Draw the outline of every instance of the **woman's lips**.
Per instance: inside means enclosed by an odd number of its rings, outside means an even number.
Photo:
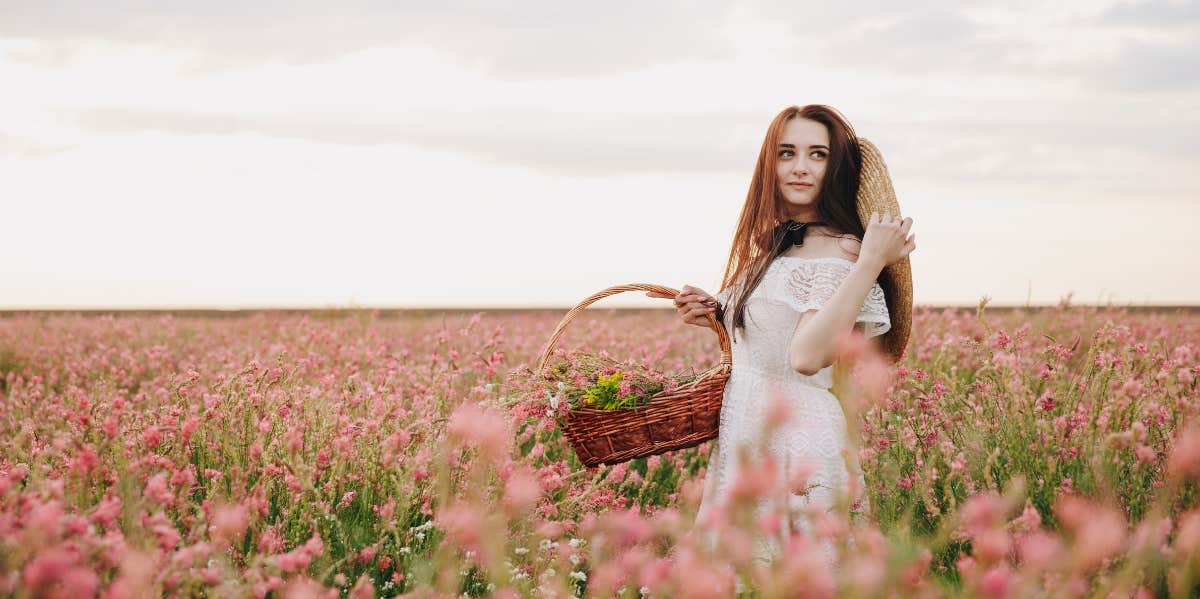
[[[800,187],[809,188],[813,186],[812,184],[800,183],[788,183],[789,186]]]

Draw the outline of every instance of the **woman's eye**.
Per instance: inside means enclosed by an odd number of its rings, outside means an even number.
[[[792,150],[786,149],[780,151],[779,156],[784,157],[793,153]]]
[[[813,152],[809,155],[812,155],[818,158],[823,158],[827,155],[824,151],[818,150]]]

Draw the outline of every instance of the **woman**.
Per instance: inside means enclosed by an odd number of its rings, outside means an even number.
[[[697,523],[705,525],[748,480],[760,477],[764,463],[785,480],[795,481],[807,472],[807,490],[788,497],[788,522],[796,528],[809,529],[805,508],[832,508],[841,497],[852,503],[851,511],[867,511],[865,496],[848,497],[853,478],[863,490],[862,472],[845,461],[846,421],[839,399],[830,391],[835,342],[853,328],[872,338],[893,330],[888,307],[911,310],[911,279],[894,275],[909,273],[907,257],[915,248],[914,237],[908,234],[913,220],[889,214],[864,209],[895,205],[881,157],[869,180],[881,172],[892,204],[876,202],[880,194],[868,190],[864,151],[876,152],[835,109],[820,104],[784,109],[769,125],[738,224],[720,292],[716,297],[687,284],[676,297],[650,292],[651,297],[672,298],[685,323],[709,327],[708,314],[713,313],[731,333],[733,368],[724,392],[718,441],[713,447]],[[780,549],[774,540],[760,537],[755,556],[768,559]],[[897,360],[907,339],[907,320],[900,338],[892,337],[885,349]],[[759,501],[758,515],[774,509],[769,501]],[[828,559],[834,559],[832,546],[824,546]]]

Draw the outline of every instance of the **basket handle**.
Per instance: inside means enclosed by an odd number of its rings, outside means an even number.
[[[540,357],[535,372],[541,372],[555,345],[564,332],[566,327],[576,316],[593,303],[603,298],[623,292],[630,291],[651,291],[676,296],[679,291],[669,287],[648,283],[631,283],[609,287],[596,293],[585,299],[567,313],[557,326]],[[728,370],[732,365],[732,358],[728,334],[722,322],[715,317],[713,313],[706,313],[709,322],[713,324],[716,332],[721,350],[721,365]]]

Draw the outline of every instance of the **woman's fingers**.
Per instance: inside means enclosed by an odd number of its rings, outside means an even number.
[[[705,303],[710,304],[716,301],[704,294],[690,294],[688,295],[683,295],[675,296],[675,302],[678,307],[689,303]]]

